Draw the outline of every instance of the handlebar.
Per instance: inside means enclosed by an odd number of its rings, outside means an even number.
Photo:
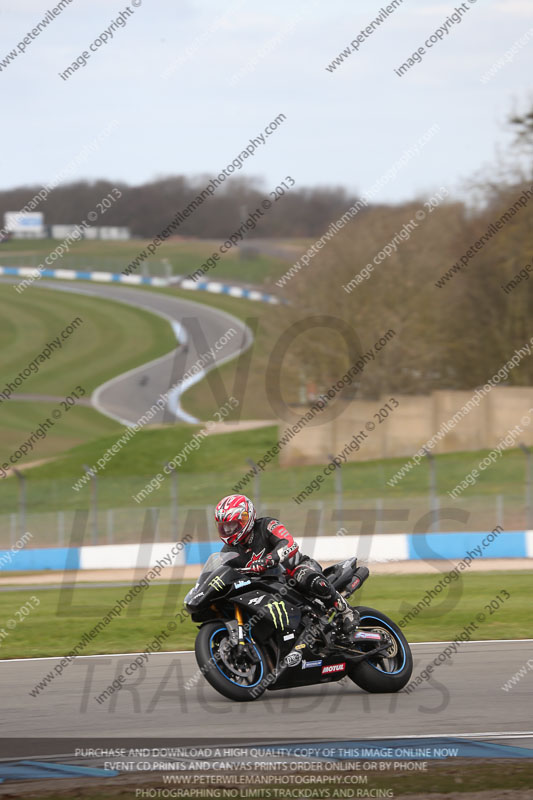
[[[235,571],[243,573],[249,575],[257,577],[265,576],[263,575],[268,574],[272,574],[273,570],[279,570],[280,568],[279,562],[269,567],[261,573],[257,573],[253,571],[249,568],[244,567],[238,568],[234,568]]]

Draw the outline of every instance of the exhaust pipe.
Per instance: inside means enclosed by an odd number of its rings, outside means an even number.
[[[346,598],[348,598],[358,589],[359,589],[364,582],[368,577],[370,573],[368,567],[361,566],[356,569],[353,577],[350,583],[346,587],[344,593]]]

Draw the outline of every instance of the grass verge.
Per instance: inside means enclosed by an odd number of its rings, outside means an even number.
[[[0,627],[6,635],[0,634],[0,658],[48,656],[66,654],[79,642],[84,632],[90,631],[118,600],[127,594],[129,587],[89,588],[86,584],[71,590],[30,588],[19,591],[0,592]],[[527,638],[531,636],[530,611],[531,572],[499,572],[470,574],[455,583],[403,629],[409,641],[451,641],[481,612],[487,617],[472,637],[476,639],[500,639]],[[83,655],[133,652],[142,652],[146,646],[182,606],[183,597],[191,584],[152,585],[129,604],[118,619],[114,619],[83,650]],[[433,587],[440,575],[372,576],[352,599],[353,604],[375,607],[397,621]],[[189,619],[185,619],[165,643],[165,650],[193,649],[197,628]],[[7,620],[18,620],[17,612],[33,595],[38,599],[39,605],[12,628],[7,626]],[[502,589],[512,595],[500,609],[492,613],[485,608]]]
[[[62,343],[60,349],[55,348],[47,361],[39,364],[38,372],[33,372],[15,389],[19,393],[36,393],[60,396],[69,393],[78,383],[85,388],[87,395],[100,384],[111,378],[168,352],[176,346],[175,336],[169,323],[156,315],[123,303],[71,293],[66,296],[53,290],[36,286],[17,296],[10,285],[0,284],[0,341],[4,354],[0,368],[0,387],[14,380],[24,368],[40,354],[47,343],[57,337],[78,316],[82,321]]]
[[[145,249],[151,240],[133,239],[119,242],[91,240],[83,240],[71,243],[69,254],[55,263],[55,268],[100,271],[120,272]],[[167,275],[162,261],[170,263],[173,274],[189,275],[198,269],[206,259],[219,249],[222,242],[215,240],[183,239],[175,237],[163,242],[157,250],[157,257],[148,259],[151,275]],[[254,257],[239,257],[238,251],[230,252],[217,261],[217,267],[206,274],[204,278],[214,280],[227,279],[257,284],[276,279],[287,270],[287,262],[271,256],[259,254]],[[0,264],[7,266],[38,266],[60,242],[50,239],[14,240],[0,247]],[[143,274],[139,269],[134,274]]]
[[[505,506],[501,506],[506,530],[522,530],[524,523],[524,482],[525,458],[519,449],[505,451],[496,463],[482,474],[476,485],[463,493],[457,502],[445,496],[489,451],[483,451],[438,455],[435,460],[438,478],[437,487],[443,509],[464,508],[472,518],[476,515],[478,530],[491,530],[498,522],[497,494],[505,498]],[[180,505],[202,507],[231,492],[251,470],[248,458],[258,461],[278,441],[279,429],[273,425],[258,429],[208,436],[197,450],[191,450],[179,467]],[[84,474],[83,464],[93,465],[119,438],[123,430],[112,422],[97,426],[90,409],[73,409],[69,413],[79,424],[64,429],[66,445],[83,441],[52,463],[33,468],[28,474],[28,497],[33,509],[42,511],[89,506],[89,486],[74,492],[71,485]],[[200,428],[182,424],[160,428],[149,428],[139,431],[107,464],[99,476],[99,504],[101,508],[139,508],[132,498],[162,469],[163,464],[177,456]],[[428,464],[422,463],[393,488],[386,482],[404,463],[403,457],[346,463],[342,469],[344,499],[347,509],[355,501],[369,509],[374,508],[375,498],[386,498],[388,508],[411,504],[421,514],[426,511],[429,486]],[[271,509],[290,506],[295,533],[302,530],[308,511],[321,501],[332,501],[336,491],[336,474],[328,475],[318,490],[300,505],[291,501],[321,473],[324,465],[280,467],[276,455],[260,474],[261,496]],[[6,428],[4,452],[10,452],[23,437],[23,421],[14,418]],[[3,508],[10,511],[17,511],[17,482],[12,476],[2,483]],[[168,508],[171,498],[171,481],[165,480],[144,505]],[[254,480],[250,479],[241,484],[239,491],[254,496]],[[449,516],[450,522],[443,522],[443,530],[456,530],[459,523]],[[89,432],[105,431],[109,431],[103,438],[92,438]],[[40,443],[30,459],[38,459],[43,451]],[[39,409],[33,408],[33,416],[37,423]],[[459,528],[469,530],[468,518]],[[414,519],[404,526],[411,531]],[[20,404],[19,418],[26,404]]]

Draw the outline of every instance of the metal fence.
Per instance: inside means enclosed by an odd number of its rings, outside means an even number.
[[[323,499],[309,500],[298,505],[292,501],[264,498],[258,502],[258,514],[279,517],[295,536],[333,536],[342,529],[345,534],[376,534],[475,531],[488,531],[499,525],[506,531],[527,529],[527,510],[524,497],[503,495],[470,497],[453,501],[448,497],[420,496],[398,499],[380,497],[359,499],[339,495]],[[213,519],[214,505],[221,495],[208,494],[214,504],[193,504],[181,502],[175,495],[160,505],[101,505],[97,495],[85,507],[87,511],[82,529],[75,530],[75,507],[50,509],[20,506],[0,515],[0,549],[9,549],[25,531],[29,531],[33,537],[27,547],[54,547],[74,545],[133,543],[140,542],[144,532],[150,531],[150,539],[157,541],[176,541],[188,534],[196,541],[214,539],[216,535]]]

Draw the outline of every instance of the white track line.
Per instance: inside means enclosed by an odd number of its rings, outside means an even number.
[[[148,307],[141,302],[135,302],[134,298],[126,299],[114,296],[113,289],[117,284],[98,284],[98,288],[94,286],[74,286],[59,283],[45,286],[53,290],[108,300],[133,307],[162,318],[170,324],[179,343],[178,347],[160,357],[145,363],[112,378],[95,388],[90,399],[94,409],[125,426],[135,425],[136,420],[127,420],[108,411],[100,402],[100,394],[112,384],[171,358],[189,342],[188,332],[178,320],[165,312]],[[198,424],[199,420],[182,409],[180,402],[181,395],[194,384],[204,379],[209,372],[238,357],[252,345],[254,338],[252,331],[242,320],[223,310],[200,302],[179,297],[177,300],[191,306],[198,306],[226,319],[243,330],[245,342],[242,349],[223,358],[216,360],[189,382],[178,379],[177,386],[171,387],[167,393],[167,407],[174,416],[190,424]],[[103,295],[98,289],[111,287],[111,293]],[[135,285],[121,284],[118,288],[139,288]],[[14,283],[14,279],[5,283]]]
[[[471,640],[461,644],[498,644],[521,643],[533,642],[533,639],[499,639],[495,640]],[[9,662],[27,662],[49,660],[59,660],[65,657],[64,655],[47,657],[35,657],[4,659],[0,659],[0,665]],[[75,657],[77,658],[106,658],[124,656],[130,656],[143,655],[139,652],[133,652],[131,653],[115,653],[103,654],[81,655]],[[161,651],[150,653],[151,656],[176,654],[181,655],[194,653],[194,650],[181,650],[177,651]],[[411,647],[426,645],[431,645],[452,644],[452,641],[428,641],[409,643]]]
[[[102,391],[115,382],[135,374],[175,356],[178,351],[187,343],[186,331],[175,318],[165,312],[149,308],[141,302],[137,302],[132,298],[125,300],[121,297],[116,297],[113,293],[113,288],[110,294],[103,295],[95,286],[72,286],[59,283],[53,286],[45,287],[57,291],[61,291],[73,294],[79,294],[96,299],[103,299],[133,307],[163,319],[171,325],[176,338],[179,342],[178,347],[163,355],[129,370],[110,379],[94,389],[90,399],[94,408],[102,414],[126,426],[131,426],[137,421],[127,420],[108,411],[100,403],[100,395]],[[112,287],[113,283],[108,285]]]
[[[462,642],[462,644],[472,644],[495,643],[527,642],[533,642],[533,638],[525,638],[521,639],[506,639],[484,640],[470,640],[466,642]],[[454,642],[447,640],[442,640],[440,641],[412,642],[408,643],[411,647],[420,645],[433,644],[450,644]]]
[[[162,356],[131,369],[112,378],[95,388],[91,396],[91,402],[95,409],[104,415],[126,426],[131,426],[137,422],[120,417],[105,409],[100,400],[100,395],[110,386],[117,382],[154,366],[159,363],[175,358],[177,352],[188,342],[187,337],[183,338],[183,334],[185,330],[174,318],[162,312],[158,312],[147,308],[141,304],[129,303],[122,300],[123,304],[138,308],[166,320],[171,325],[174,334],[179,342],[179,346]],[[181,331],[182,338],[180,340],[178,331]],[[104,299],[116,299],[110,297]],[[102,296],[95,293],[95,296]]]
[[[363,740],[380,740],[413,739],[453,738],[533,738],[533,731],[527,731],[523,732],[517,731],[508,732],[502,731],[497,732],[485,732],[455,733],[445,732],[437,734],[417,734],[370,736],[365,736]],[[346,741],[350,741],[348,738]]]
[[[59,656],[45,657],[34,657],[22,658],[0,659],[0,664],[8,662],[28,662],[48,660],[60,660],[66,656],[63,655],[57,655]],[[132,653],[117,653],[101,654],[83,655],[75,656],[76,659],[81,658],[109,658],[123,656],[129,656],[142,655],[141,651]],[[184,651],[161,651],[150,653],[150,656],[158,655],[183,654],[190,654],[194,653],[194,650],[186,650]]]

